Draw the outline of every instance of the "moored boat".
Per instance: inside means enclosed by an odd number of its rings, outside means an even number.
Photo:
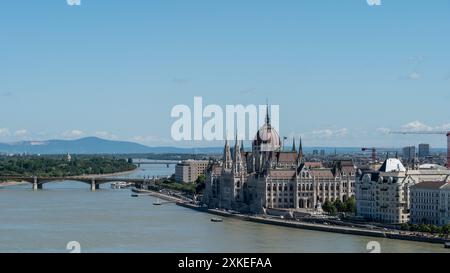
[[[153,203],[153,205],[162,205],[162,204],[159,198],[158,198],[156,202]]]

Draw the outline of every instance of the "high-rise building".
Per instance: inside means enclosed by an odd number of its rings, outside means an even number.
[[[414,159],[416,155],[416,147],[414,146],[408,146],[403,148],[403,160],[406,161],[410,161],[414,160]]]
[[[419,144],[418,154],[420,158],[425,158],[429,156],[430,152],[430,145],[428,144]]]

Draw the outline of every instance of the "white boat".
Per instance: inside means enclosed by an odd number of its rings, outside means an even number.
[[[211,221],[214,222],[223,222],[223,219],[219,218],[211,218]]]
[[[111,183],[111,188],[116,189],[121,189],[130,187],[133,184],[131,183],[120,181],[121,182],[117,182]]]
[[[153,205],[162,205],[162,204],[159,198],[158,198],[156,202],[153,203]]]

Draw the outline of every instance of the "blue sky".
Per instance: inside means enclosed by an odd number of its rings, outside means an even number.
[[[193,96],[202,96],[205,104],[264,104],[267,98],[271,104],[280,104],[280,134],[288,137],[302,135],[306,146],[394,146],[427,142],[436,147],[444,147],[446,143],[443,136],[395,136],[384,133],[388,129],[450,129],[450,0],[382,0],[382,6],[369,6],[365,0],[282,0],[217,0],[151,0],[81,0],[81,6],[68,6],[65,0],[40,1],[4,0],[0,12],[0,142],[76,137],[95,135],[107,138],[136,141],[147,145],[210,146],[218,143],[173,142],[169,131],[175,120],[169,115],[173,106],[179,104],[193,105]]]

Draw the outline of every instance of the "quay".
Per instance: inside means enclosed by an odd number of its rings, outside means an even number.
[[[205,213],[209,213],[218,216],[265,224],[287,227],[318,231],[354,235],[382,238],[401,240],[420,242],[438,244],[444,245],[446,242],[445,238],[420,236],[393,231],[374,230],[354,227],[340,226],[335,226],[322,224],[302,222],[301,221],[278,219],[260,216],[245,215],[236,213],[231,213],[226,211],[204,207],[184,201],[177,201],[176,205]]]

